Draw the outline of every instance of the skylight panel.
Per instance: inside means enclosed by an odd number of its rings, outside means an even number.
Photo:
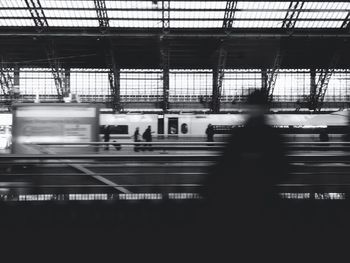
[[[181,18],[199,19],[214,18],[219,19],[223,19],[224,15],[224,13],[223,12],[211,11],[196,11],[190,12],[176,11],[172,11],[171,14],[171,19],[176,18],[174,19]]]
[[[34,26],[34,23],[30,16],[30,14],[28,10],[9,10],[11,9],[2,10],[0,9],[0,18],[2,17],[3,19],[0,19],[0,27],[1,26]],[[5,8],[18,7],[22,8],[26,8],[25,2],[20,0],[1,0],[0,3],[0,8]],[[18,17],[28,17],[28,19],[18,19]],[[15,19],[5,19],[3,17],[12,17]]]
[[[161,12],[155,11],[138,11],[134,10],[136,11],[108,11],[108,16],[111,18],[125,18],[132,19],[137,18],[134,20],[139,19],[146,19],[144,20],[151,19],[159,19],[159,21],[162,17],[162,16]]]
[[[106,8],[109,9],[113,8],[126,9],[132,9],[130,8],[137,9],[151,9],[149,10],[156,9],[161,9],[162,5],[161,1],[157,1],[159,2],[156,4],[155,4],[151,1],[106,1]]]
[[[93,1],[64,1],[66,0],[58,1],[46,0],[42,2],[42,6],[45,14],[48,19],[49,26],[57,26],[70,27],[74,26],[81,27],[96,27],[99,25],[97,15],[95,10],[69,10],[72,8],[90,8],[94,9],[95,7]],[[67,10],[63,10],[49,9],[47,8],[67,8]],[[49,19],[51,18],[62,18],[60,19]],[[74,19],[76,18],[83,18],[81,19]],[[86,17],[88,19],[82,19]]]
[[[108,16],[113,19],[110,21],[110,27],[137,27],[148,28],[161,27],[162,23],[161,20],[162,16],[161,9],[162,6],[160,1],[158,4],[153,4],[152,1],[106,1],[106,5],[107,9],[120,9],[122,10],[108,10]],[[122,20],[114,19],[112,18],[122,18],[128,20]],[[136,10],[124,10],[121,9],[134,9]],[[150,9],[148,10],[137,10],[139,9]],[[148,20],[150,19],[158,19],[156,20]]]
[[[340,27],[342,23],[341,21],[298,21],[296,27],[301,28],[340,28]]]
[[[234,21],[233,26],[233,27],[240,28],[272,28],[281,27],[281,22],[279,21],[270,21],[264,20],[262,21],[253,20],[249,21]]]
[[[151,20],[110,20],[110,25],[111,27],[130,28],[134,28],[138,27],[145,28],[157,28],[162,27],[162,23],[161,21]]]
[[[241,1],[243,2],[238,1],[237,5],[237,9],[287,9],[289,6],[290,2],[257,2]]]
[[[73,1],[71,0],[58,0],[60,1],[54,0],[41,0],[40,2],[43,8],[57,7],[58,8],[95,8],[94,1],[86,0]]]
[[[67,19],[50,19],[49,22],[50,26],[59,27],[96,27],[98,26],[98,22],[96,17],[96,20],[85,20]]]
[[[34,26],[34,23],[32,19],[0,19],[0,26]]]
[[[200,21],[184,20],[180,21],[176,20],[172,20],[174,21],[171,21],[171,27],[174,28],[218,28],[222,27],[223,22],[221,21]]]
[[[170,4],[170,8],[173,9],[179,9],[177,8],[186,9],[225,9],[226,5],[226,1],[204,1],[206,2],[200,1],[190,1],[186,2],[180,1],[171,1]]]

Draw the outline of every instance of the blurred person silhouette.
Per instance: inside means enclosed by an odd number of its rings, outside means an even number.
[[[108,142],[107,143],[110,141],[110,133],[111,133],[110,129],[110,125],[107,125],[104,130],[104,142]],[[109,150],[109,145],[110,144],[105,144],[105,146],[104,150]]]
[[[117,143],[117,141],[115,140],[113,140],[113,145],[116,150],[119,151],[121,150],[121,144]]]
[[[152,133],[155,133],[151,131],[151,126],[148,126],[146,130],[144,132],[142,136],[143,139],[147,142],[152,142]],[[144,146],[144,150],[147,150],[152,151],[152,149],[151,144],[145,144]]]
[[[285,181],[288,175],[288,164],[285,156],[286,152],[282,136],[273,128],[268,125],[265,118],[265,113],[268,108],[266,93],[257,89],[248,96],[246,108],[248,115],[245,125],[241,128],[234,129],[226,147],[218,161],[212,168],[204,185],[205,189],[204,194],[208,203],[208,212],[209,227],[213,240],[225,240],[230,239],[231,243],[237,241],[242,249],[250,247],[252,249],[263,245],[267,233],[278,232],[274,214],[279,203],[276,184]],[[216,244],[221,250],[227,243]]]
[[[319,138],[320,142],[328,142],[329,140],[329,136],[327,130],[328,129],[321,129],[319,134]]]
[[[135,130],[133,137],[135,143],[136,142],[141,142],[141,136],[139,131],[139,127],[138,126]],[[139,145],[134,145],[134,151],[137,152],[139,151]]]
[[[207,136],[207,142],[214,142],[214,127],[210,124],[208,124],[208,125],[205,132]]]

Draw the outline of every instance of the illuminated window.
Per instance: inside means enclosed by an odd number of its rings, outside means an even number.
[[[169,75],[170,83],[169,91],[170,99],[175,96],[211,96],[212,92],[212,71],[204,70],[171,70]]]
[[[57,95],[57,91],[51,70],[47,68],[20,68],[20,95],[35,95],[37,94],[42,95]]]
[[[261,89],[262,81],[261,70],[225,70],[222,88],[222,93],[221,100],[224,101],[240,100],[244,96],[249,95],[252,91],[257,89]]]
[[[120,75],[120,92],[121,96],[134,96],[134,100],[138,96],[140,100],[146,96],[153,98],[152,100],[157,100],[161,97],[163,93],[163,89],[162,72],[159,70],[142,70],[140,69],[136,70],[122,69]]]
[[[301,100],[305,99],[305,96],[308,96],[310,92],[310,71],[305,69],[300,69],[296,70],[278,70],[277,76],[273,93],[274,99],[276,101],[294,101]]]
[[[104,95],[110,95],[110,89],[108,75],[108,70],[102,69],[71,69],[70,77],[71,93],[81,95],[91,95],[95,96]]]
[[[332,75],[329,81],[328,87],[325,96],[325,101],[349,101],[350,97],[350,91],[349,93],[350,83],[350,71],[348,70],[336,70]]]

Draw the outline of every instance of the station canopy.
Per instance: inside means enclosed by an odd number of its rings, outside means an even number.
[[[350,2],[338,1],[179,1],[129,1],[107,0],[0,0],[0,54],[6,61],[21,64],[32,64],[25,61],[32,61],[41,66],[40,58],[45,57],[37,40],[54,40],[57,52],[65,61],[68,66],[83,67],[106,67],[102,56],[104,47],[101,43],[108,38],[117,54],[120,66],[130,68],[160,68],[160,37],[166,38],[170,47],[171,67],[178,68],[212,68],[219,45],[224,41],[229,50],[228,65],[233,68],[250,68],[271,67],[276,52],[281,46],[287,54],[283,67],[290,68],[326,67],[333,51],[339,47],[339,42],[346,42],[349,37]],[[342,58],[338,67],[349,68],[350,57],[348,48],[343,48]],[[95,52],[95,57],[88,55]],[[77,59],[68,59],[73,56]]]

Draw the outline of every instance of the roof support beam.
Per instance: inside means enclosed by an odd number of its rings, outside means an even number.
[[[103,44],[104,46],[106,61],[109,68],[108,78],[109,80],[111,95],[112,96],[111,105],[112,109],[116,112],[120,112],[122,108],[121,106],[120,91],[120,69],[118,65],[117,66],[116,56],[111,40],[104,39]],[[99,23],[99,27],[101,32],[107,32],[110,27],[109,21],[110,21],[107,10],[106,6],[106,2],[103,0],[94,0],[95,9]]]
[[[109,23],[109,19],[107,11],[106,4],[104,0],[94,0],[95,9],[96,11],[99,23],[99,27],[102,28],[107,28],[110,26]]]
[[[311,102],[311,109],[316,111],[320,111],[323,105],[324,100],[326,92],[327,92],[329,82],[333,73],[334,73],[335,68],[338,63],[340,56],[339,52],[337,50],[331,59],[330,63],[327,69],[322,69],[319,74],[320,74],[316,85],[316,93],[314,97],[311,97],[312,101]]]
[[[170,32],[170,1],[166,0],[162,0],[162,33],[160,37],[160,49],[161,65],[163,76],[162,75],[163,83],[163,94],[162,109],[164,113],[168,112],[169,108],[169,79],[170,57],[170,50],[169,43],[167,39],[167,36]]]
[[[57,58],[54,46],[54,41],[52,40],[43,39],[44,47],[46,54],[49,66],[50,66],[53,77],[55,84],[59,101],[63,101],[63,98],[69,95],[69,90],[67,90],[64,84],[64,75],[62,71],[62,68],[58,59]],[[28,10],[36,26],[36,30],[41,33],[48,30],[49,26],[46,16],[41,4],[40,0],[25,0]]]
[[[41,31],[42,30],[49,26],[48,22],[43,9],[41,5],[40,0],[25,0],[25,2],[27,6],[28,11],[29,11],[32,18],[34,22],[36,27]]]
[[[64,83],[64,70],[63,70],[59,60],[57,58],[53,41],[50,41],[46,42],[46,51],[49,67],[50,65],[52,75],[54,80],[57,93],[59,101],[63,101],[63,98],[68,96],[69,94],[69,90],[65,89],[67,88]]]
[[[340,58],[340,53],[345,46],[345,41],[341,40],[334,50],[334,53],[330,60],[329,65],[326,69],[322,69],[319,76],[315,89],[316,89],[316,93],[315,94],[311,94],[310,99],[310,109],[316,111],[321,111],[323,104],[326,92],[327,92],[329,82],[334,71],[337,65]],[[341,26],[341,28],[346,29],[347,33],[349,33],[350,29],[350,12],[349,12]]]
[[[282,28],[294,28],[299,16],[304,4],[304,2],[302,1],[292,1],[289,6],[288,10],[285,17],[283,21]]]
[[[343,22],[341,26],[341,28],[343,28],[350,29],[350,12],[349,12]]]
[[[10,111],[13,100],[14,96],[14,80],[10,73],[10,70],[2,63],[1,62],[0,69],[0,85],[3,95],[5,103],[7,106]]]
[[[213,88],[212,92],[211,111],[214,113],[220,113],[220,102],[222,90],[222,86],[224,77],[224,72],[226,67],[226,63],[228,54],[227,47],[226,38],[222,40],[219,48],[216,67],[213,71]],[[231,32],[233,24],[237,3],[237,1],[227,1],[226,6],[223,23],[223,29],[228,36]]]
[[[282,45],[281,40],[276,54],[274,60],[272,68],[269,71],[267,75],[267,87],[266,94],[268,97],[268,101],[271,102],[272,102],[273,98],[273,94],[277,78],[281,64],[283,59],[284,53],[281,46]]]
[[[285,52],[282,45],[282,39],[280,39],[280,41],[278,49],[274,59],[273,65],[268,75],[267,88],[267,94],[269,102],[272,102],[273,98],[273,94],[278,73],[282,63]],[[304,2],[298,1],[292,1],[289,6],[288,10],[282,24],[282,29],[292,30],[291,33],[292,33],[296,23],[304,4]]]
[[[112,109],[117,112],[121,112],[120,92],[120,70],[116,63],[114,51],[112,47],[110,47],[110,60],[111,64],[110,67],[110,71],[108,74],[108,76],[110,84],[112,99]]]

